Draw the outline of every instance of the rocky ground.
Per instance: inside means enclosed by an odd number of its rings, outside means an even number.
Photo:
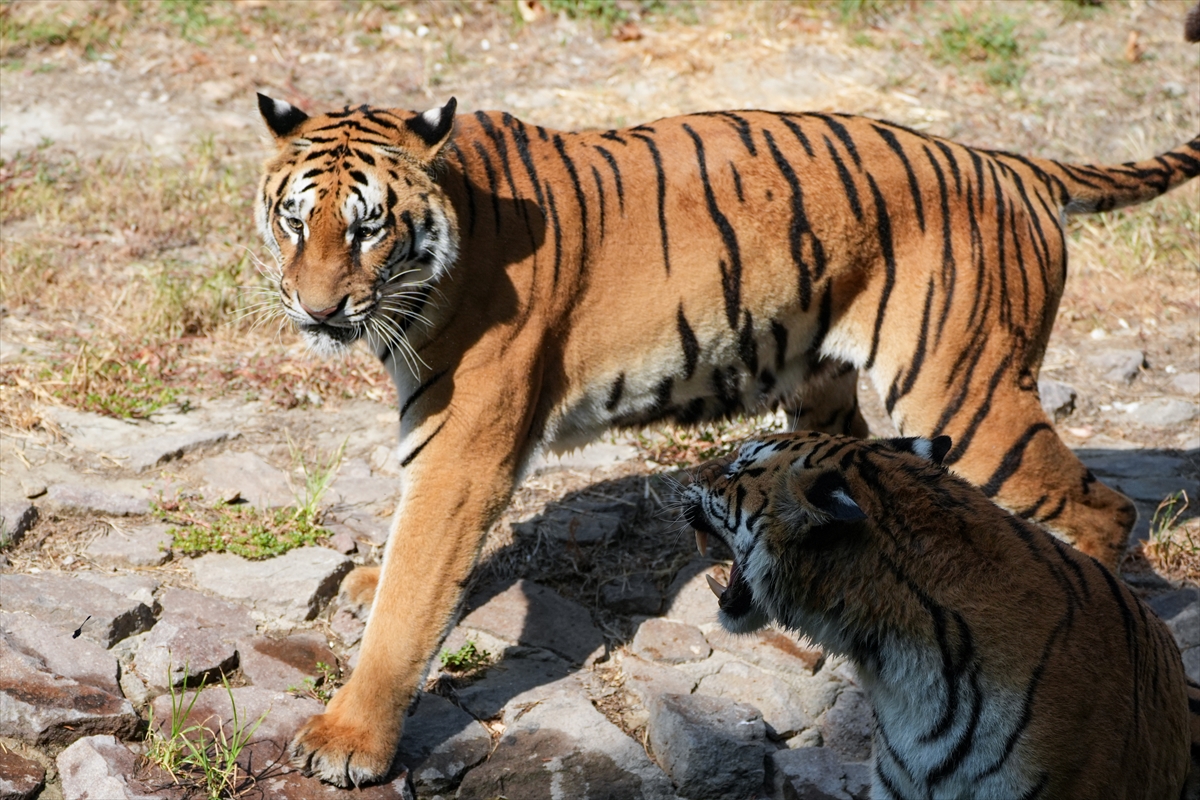
[[[6,415],[0,442],[0,798],[180,798],[197,795],[195,773],[165,774],[143,758],[162,725],[205,725],[212,736],[266,716],[239,757],[244,772],[227,794],[286,799],[351,796],[293,773],[279,757],[289,736],[353,670],[365,612],[338,599],[338,581],[356,564],[377,563],[396,498],[395,402],[367,361],[350,361],[314,381],[292,339],[221,327],[197,360],[226,360],[251,373],[262,351],[302,366],[281,373],[287,396],[193,383],[141,420],[98,413],[77,395],[41,391],[63,373],[87,372],[64,343],[117,341],[133,335],[120,309],[144,293],[144,260],[213,270],[253,243],[247,208],[253,161],[261,154],[252,90],[262,89],[314,107],[364,100],[422,108],[455,93],[464,108],[506,108],[535,121],[566,127],[629,124],[674,112],[724,107],[829,108],[873,114],[982,145],[1084,160],[1139,158],[1193,136],[1200,119],[1200,59],[1177,40],[1185,3],[1110,3],[1091,16],[1065,18],[1067,4],[1024,5],[1018,31],[1029,43],[1018,89],[983,82],[973,63],[942,63],[923,43],[948,12],[938,4],[850,23],[806,4],[701,5],[693,18],[642,19],[614,32],[524,3],[530,19],[518,24],[490,8],[305,4],[301,22],[262,18],[289,6],[253,3],[185,36],[166,24],[127,31],[120,47],[88,49],[77,39],[5,51],[1,147],[6,281],[0,351]],[[668,430],[609,439],[568,457],[542,459],[489,536],[465,610],[410,717],[392,781],[354,793],[364,797],[865,798],[871,711],[847,663],[776,630],[737,638],[721,633],[704,576],[724,570],[723,552],[701,559],[670,509],[678,466],[766,420],[696,440]],[[1042,374],[1041,395],[1061,434],[1098,476],[1138,501],[1138,540],[1172,527],[1154,513],[1165,497],[1200,492],[1200,197],[1194,185],[1153,206],[1072,224],[1072,273]],[[23,179],[60,163],[84,164],[84,180],[117,182],[111,159],[131,147],[166,171],[192,169],[196,142],[243,170],[231,203],[247,213],[241,227],[190,238],[149,236],[153,220],[62,223],[59,211],[12,212]],[[230,514],[296,514],[324,474],[332,478],[314,514],[326,532],[281,556],[257,560],[181,546],[180,534],[208,529]],[[1158,574],[1134,550],[1122,575],[1173,628],[1190,674],[1200,680],[1200,575],[1185,570]],[[860,392],[874,433],[892,432],[870,386]],[[83,275],[104,303],[58,302]],[[27,275],[49,276],[44,294],[25,290]]]

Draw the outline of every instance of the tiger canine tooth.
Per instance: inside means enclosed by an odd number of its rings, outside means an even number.
[[[707,556],[708,544],[709,539],[708,534],[699,530],[695,530],[695,538],[697,549],[702,557]]]
[[[726,590],[726,586],[722,584],[710,574],[706,575],[707,582],[710,588],[715,595],[720,598]]]

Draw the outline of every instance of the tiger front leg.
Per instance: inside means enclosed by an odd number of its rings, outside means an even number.
[[[819,362],[812,371],[799,395],[786,405],[790,430],[794,431],[809,430],[832,434],[842,434],[862,438],[868,437],[870,432],[859,406],[857,394],[858,372],[852,365],[838,359],[827,358]]]
[[[372,603],[358,664],[348,683],[337,692],[325,713],[311,718],[296,735],[291,750],[293,763],[310,775],[344,788],[374,782],[387,777],[402,733],[404,712],[420,687],[430,661],[445,636],[487,529],[511,496],[520,442],[515,437],[519,423],[488,437],[489,430],[449,421],[424,426],[412,436],[419,443],[436,430],[405,473],[405,491],[377,578],[367,569],[357,574],[354,592],[359,600]]]

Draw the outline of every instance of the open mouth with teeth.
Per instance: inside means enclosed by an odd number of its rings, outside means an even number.
[[[735,554],[728,578],[728,584],[724,585],[710,574],[706,576],[709,587],[718,598],[718,606],[730,622],[736,622],[756,611],[752,591],[742,572],[740,565]],[[686,509],[684,516],[695,532],[695,538],[698,551],[703,556],[707,555],[710,535],[725,541],[712,528],[699,506],[692,506]]]

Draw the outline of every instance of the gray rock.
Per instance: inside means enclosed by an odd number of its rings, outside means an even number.
[[[870,800],[872,781],[872,771],[871,764],[860,762],[847,762],[842,765],[845,772],[845,791],[854,800]]]
[[[423,794],[430,794],[452,788],[467,770],[484,760],[491,752],[491,738],[487,729],[449,701],[436,695],[423,693],[419,695],[415,710],[406,720],[397,758],[409,769],[416,786]]]
[[[360,641],[365,630],[365,623],[350,609],[342,607],[333,614],[330,620],[330,628],[346,647],[355,645]]]
[[[260,790],[262,798],[279,798],[283,800],[346,800],[347,796],[359,800],[415,800],[415,794],[410,779],[409,772],[400,767],[398,760],[389,775],[386,783],[354,789],[351,795],[348,790],[322,783],[314,777],[309,779],[286,765],[272,769],[267,776],[256,778],[254,790]],[[432,800],[440,800],[442,796],[437,794]]]
[[[82,636],[75,638],[63,630],[27,614],[0,611],[0,629],[14,649],[37,660],[48,671],[117,696],[122,694],[118,681],[119,672],[117,658],[110,652],[91,640]]]
[[[323,636],[314,632],[300,632],[281,638],[260,636],[239,640],[237,645],[240,666],[244,675],[257,687],[285,691],[293,687],[304,688],[306,678],[316,678],[321,676],[321,668],[317,665],[324,664],[336,672],[338,660]]]
[[[1146,364],[1145,354],[1142,350],[1110,350],[1089,356],[1085,359],[1089,364],[1104,372],[1105,379],[1115,382],[1132,382]]]
[[[595,544],[606,543],[620,534],[631,519],[637,515],[638,505],[630,501],[590,498],[583,496],[565,499],[561,504],[554,504],[543,513],[531,519],[513,524],[513,530],[517,535],[528,537],[541,536],[551,540],[581,544]]]
[[[210,629],[197,629],[190,619],[164,617],[150,632],[138,652],[135,662],[137,671],[150,687],[160,690],[196,683],[209,679],[219,679],[221,675],[228,675],[237,665],[237,650],[233,644],[224,640],[220,634]]]
[[[696,690],[702,694],[721,697],[752,706],[761,713],[769,735],[775,739],[787,739],[812,726],[813,720],[805,711],[799,694],[787,683],[778,677],[746,664],[735,661],[725,665],[719,673],[703,678]]]
[[[1191,647],[1181,653],[1186,675],[1194,681],[1200,683],[1200,647]]]
[[[1083,462],[1098,475],[1112,477],[1141,478],[1154,475],[1171,476],[1182,473],[1186,466],[1186,461],[1176,456],[1167,455],[1157,451],[1126,450],[1121,452],[1082,450],[1077,453]]]
[[[209,457],[197,465],[197,470],[207,486],[210,499],[232,500],[239,497],[256,506],[263,508],[288,507],[296,502],[287,474],[270,464],[257,454],[248,452],[233,452]]]
[[[0,800],[32,800],[44,786],[45,769],[35,761],[25,758],[10,750],[0,747]]]
[[[665,693],[690,695],[696,687],[697,682],[679,670],[643,659],[630,654],[621,660],[620,666],[625,679],[625,687],[637,697],[643,705],[649,705],[655,695]]]
[[[650,618],[640,624],[634,636],[631,647],[634,653],[648,660],[671,664],[676,664],[704,660],[711,654],[712,650],[701,631],[696,627],[679,622],[657,618]]]
[[[571,673],[569,664],[551,653],[533,648],[511,648],[502,654],[500,660],[489,668],[483,678],[457,691],[457,703],[478,719],[490,719],[498,715],[512,699],[564,678]]]
[[[1147,526],[1153,515],[1153,509],[1166,497],[1182,489],[1188,492],[1189,496],[1196,496],[1197,483],[1195,479],[1190,479],[1180,476],[1171,477],[1117,478],[1109,483],[1135,500],[1145,502],[1150,508],[1150,515],[1143,514],[1144,519],[1139,519],[1139,523],[1145,522]]]
[[[69,743],[83,736],[106,733],[129,737],[136,731],[139,721],[129,701],[101,690],[48,672],[40,661],[14,649],[5,637],[0,637],[0,736],[8,736],[41,746]]]
[[[144,603],[157,615],[161,611],[161,606],[155,595],[161,585],[159,581],[147,575],[126,573],[115,574],[110,572],[90,571],[70,573],[73,578],[100,586],[124,598]]]
[[[225,597],[246,603],[257,616],[272,624],[279,623],[295,624],[314,618],[328,600],[335,595],[341,580],[353,567],[353,562],[332,550],[319,547],[301,547],[277,557],[262,561],[251,561],[229,554],[210,554],[194,561],[191,566],[197,586]]]
[[[66,433],[72,445],[92,452],[107,453],[143,438],[152,428],[149,424],[117,419],[89,412],[83,412],[59,406],[50,406],[43,412],[49,417]]]
[[[138,497],[105,488],[78,484],[54,484],[49,487],[45,500],[46,505],[63,514],[80,514],[93,513],[117,516],[149,514],[150,508],[148,497]]]
[[[332,504],[351,506],[371,506],[376,504],[393,502],[399,494],[400,484],[396,478],[383,478],[374,476],[369,465],[364,459],[347,459],[342,463],[334,480],[329,489],[328,499]]]
[[[708,559],[695,559],[683,567],[676,575],[666,592],[666,606],[663,613],[666,617],[697,626],[702,626],[717,622],[717,600],[708,586],[706,578],[715,562]]]
[[[0,548],[5,548],[19,544],[27,533],[37,521],[39,514],[38,510],[32,503],[25,501],[0,503]]]
[[[48,623],[61,631],[72,633],[83,623],[81,634],[107,648],[128,636],[150,629],[156,623],[152,609],[143,602],[121,595],[69,573],[43,573],[39,575],[10,574],[3,577],[3,599],[5,610],[25,612]]]
[[[820,726],[825,747],[835,753],[844,761],[868,761],[871,755],[874,724],[873,712],[865,693],[858,689],[847,688],[839,695],[835,704],[824,716]]]
[[[335,534],[329,541],[330,547],[336,551],[345,555],[350,555],[357,551],[357,543],[352,534],[344,530]]]
[[[1200,589],[1189,587],[1152,598],[1147,602],[1158,616],[1166,622],[1176,640],[1181,651],[1200,645]]]
[[[824,653],[804,640],[798,640],[794,635],[771,628],[766,628],[751,634],[731,634],[720,627],[708,632],[707,639],[712,646],[730,653],[741,659],[764,668],[779,672],[805,676],[814,674],[824,662]]]
[[[479,600],[498,587],[491,587],[472,599],[471,606],[478,606],[460,621],[460,627],[483,631],[506,642],[548,649],[576,663],[588,663],[604,651],[604,639],[593,624],[589,613],[583,606],[562,597],[552,590],[530,581],[520,580],[478,605]]]
[[[1050,419],[1058,421],[1067,417],[1075,410],[1077,392],[1075,388],[1069,384],[1045,378],[1038,378],[1038,389],[1041,405],[1046,414]]]
[[[863,789],[869,790],[869,771],[866,787],[863,781],[863,771],[868,767],[859,763],[843,765],[837,754],[826,748],[808,747],[794,750],[781,750],[772,754],[776,789],[776,795],[786,800],[857,800],[868,796]]]
[[[603,586],[601,590],[601,600],[606,607],[618,614],[633,614],[650,615],[657,614],[662,605],[663,597],[651,578],[646,573],[637,573],[616,579]]]
[[[574,800],[621,800],[637,798],[668,800],[675,797],[669,779],[647,756],[642,746],[630,739],[593,707],[576,678],[571,676],[537,687],[512,697],[503,714],[505,732],[488,761],[467,773],[459,789],[457,798],[487,800],[501,796],[513,798],[570,798]]]
[[[217,629],[225,640],[232,642],[255,633],[256,625],[250,613],[244,606],[208,596],[192,590],[169,587],[162,592],[159,598],[164,618],[191,619],[196,628]]]
[[[137,772],[140,765],[140,757],[111,735],[95,735],[80,739],[58,755],[56,763],[61,780],[64,800],[155,800],[156,795],[148,793],[140,787],[130,786],[129,777]]]
[[[343,507],[334,507],[329,510],[323,523],[324,527],[337,535],[345,534],[356,541],[364,541],[380,548],[385,544],[390,533],[390,519],[360,509]]]
[[[1200,395],[1200,372],[1186,372],[1175,375],[1172,379],[1171,384],[1172,388],[1186,395],[1193,396]]]
[[[198,431],[178,432],[155,436],[111,450],[109,454],[131,470],[141,473],[179,458],[188,453],[239,437],[240,433],[233,431]]]
[[[743,797],[761,790],[765,776],[765,758],[768,752],[763,721],[759,712],[752,707],[725,699],[699,695],[662,694],[654,698],[650,706],[649,739],[657,759],[677,787],[680,795],[693,800],[720,800],[734,796]]]
[[[1200,413],[1200,408],[1197,404],[1174,398],[1160,398],[1140,403],[1128,413],[1131,417],[1141,424],[1153,427],[1166,427],[1195,419]]]
[[[170,546],[173,538],[168,533],[168,526],[161,523],[153,523],[147,526],[126,530],[119,530],[111,527],[91,542],[84,552],[92,560],[99,564],[109,566],[158,566],[166,562],[171,556]]]
[[[131,669],[122,669],[119,678],[121,693],[136,708],[142,709],[152,696],[147,684]]]

